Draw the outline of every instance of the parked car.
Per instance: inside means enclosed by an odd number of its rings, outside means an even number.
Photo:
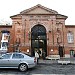
[[[27,55],[23,53],[15,52],[11,53],[8,53],[4,54],[1,56],[0,57],[0,68],[16,68],[20,70],[21,71],[27,71],[28,68],[31,68],[36,66],[37,60],[36,61],[35,57],[32,57]]]

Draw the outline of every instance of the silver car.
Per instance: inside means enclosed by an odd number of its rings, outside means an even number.
[[[31,57],[23,53],[15,52],[13,53],[9,53],[3,54],[0,58],[0,68],[17,68],[21,71],[27,71],[28,68],[31,68],[36,66],[37,60],[33,57]]]

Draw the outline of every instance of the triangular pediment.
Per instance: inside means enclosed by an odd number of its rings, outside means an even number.
[[[20,13],[20,14],[12,16],[10,17],[13,18],[21,18],[21,15],[25,15],[30,14],[30,15],[35,14],[42,14],[40,15],[44,14],[48,15],[46,14],[51,15],[56,15],[56,18],[59,19],[67,19],[67,16],[59,14],[57,11],[50,9],[39,4],[35,6],[25,10],[21,12]]]
[[[21,12],[19,13],[22,14],[58,14],[58,12],[54,10],[47,8],[39,4],[33,7],[28,9]]]

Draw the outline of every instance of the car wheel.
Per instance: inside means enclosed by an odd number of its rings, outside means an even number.
[[[27,64],[22,63],[22,64],[19,65],[19,70],[23,72],[26,71],[27,71],[28,67]]]

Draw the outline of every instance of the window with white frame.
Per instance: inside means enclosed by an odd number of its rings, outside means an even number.
[[[67,35],[68,44],[69,43],[73,43],[74,39],[74,36],[72,32],[68,32]]]

